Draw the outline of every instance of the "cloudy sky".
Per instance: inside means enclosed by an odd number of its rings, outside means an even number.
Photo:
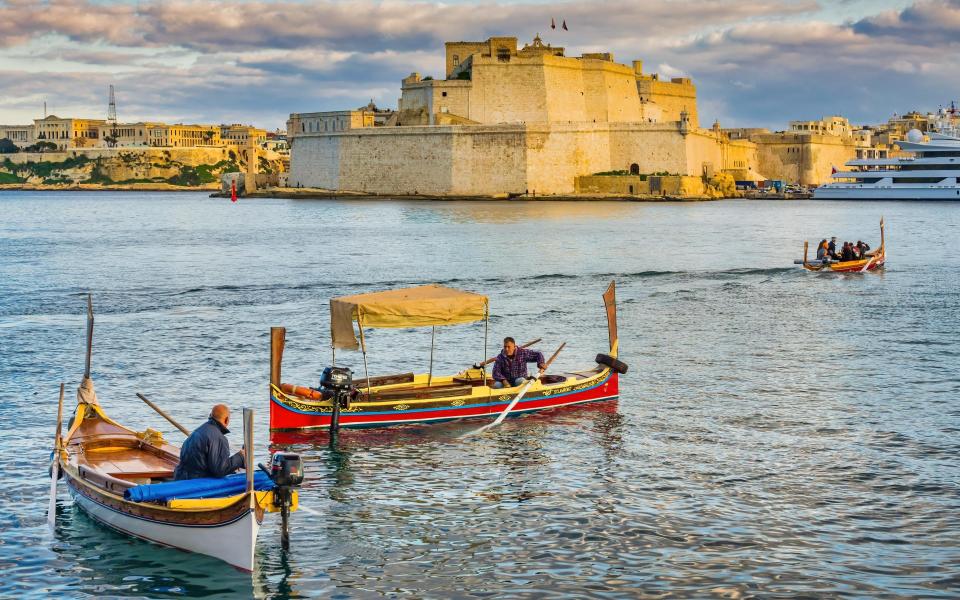
[[[98,0],[0,0],[0,124],[26,123],[42,115],[44,100],[53,114],[99,118],[105,117],[108,85],[116,85],[119,119],[179,122],[250,122],[266,128],[282,127],[289,112],[355,108],[373,99],[382,107],[396,107],[400,79],[413,71],[442,77],[444,40],[481,40],[492,35],[516,35],[523,43],[539,32],[546,42],[567,47],[568,55],[611,50],[619,63],[642,58],[646,71],[691,76],[698,88],[701,123],[719,119],[722,125],[783,128],[788,120],[840,113],[857,123],[882,122],[893,112],[933,109],[960,97],[960,0],[611,0],[474,2],[465,0],[430,1],[156,0],[141,2]],[[549,30],[550,17],[567,22],[570,32]]]

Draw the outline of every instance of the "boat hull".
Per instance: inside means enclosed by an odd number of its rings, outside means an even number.
[[[94,520],[121,533],[164,546],[211,556],[244,571],[253,571],[254,550],[263,512],[250,507],[247,496],[236,506],[214,512],[200,512],[187,516],[191,522],[177,522],[176,516],[166,515],[159,507],[155,509],[136,503],[130,503],[111,495],[105,494],[68,474],[66,480],[69,490],[77,505]]]
[[[935,187],[904,187],[836,186],[836,184],[829,184],[816,188],[813,193],[813,199],[818,200],[910,200],[914,201],[947,200],[960,201],[960,187],[955,186]]]
[[[885,261],[885,255],[872,260],[866,259],[842,262],[825,265],[810,263],[803,266],[809,271],[837,272],[841,273],[848,272],[852,272],[875,271],[884,267]]]
[[[383,427],[404,424],[426,423],[469,418],[492,418],[500,414],[517,394],[516,388],[505,390],[491,390],[490,395],[457,397],[422,403],[420,407],[400,399],[382,406],[370,406],[366,403],[360,403],[343,410],[340,415],[340,427]],[[616,398],[619,394],[617,372],[606,369],[599,374],[586,380],[577,380],[531,389],[510,413],[532,412]],[[327,429],[331,425],[331,406],[307,402],[284,393],[275,386],[271,386],[271,430]]]

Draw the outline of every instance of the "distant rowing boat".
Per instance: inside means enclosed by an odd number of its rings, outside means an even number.
[[[864,257],[850,261],[843,261],[828,259],[808,260],[808,242],[804,241],[804,255],[802,260],[795,260],[793,264],[801,264],[803,268],[810,271],[855,272],[875,271],[884,267],[886,258],[885,247],[884,222],[881,217],[880,226],[880,233],[881,241],[878,249],[866,252]]]

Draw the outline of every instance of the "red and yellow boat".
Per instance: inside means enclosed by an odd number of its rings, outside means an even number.
[[[619,393],[618,378],[628,367],[618,360],[615,285],[612,281],[603,296],[608,324],[609,350],[596,356],[595,365],[582,370],[546,375],[523,386],[496,389],[484,365],[493,361],[486,360],[457,374],[441,376],[430,372],[422,374],[406,373],[358,378],[351,382],[349,392],[337,395],[329,390],[280,383],[282,357],[286,330],[276,326],[271,332],[270,426],[272,431],[284,431],[343,427],[381,427],[401,424],[426,423],[469,418],[495,419],[517,397],[522,396],[511,412],[524,413],[617,398]],[[333,349],[361,350],[366,371],[366,343],[363,329],[373,327],[433,327],[489,320],[488,300],[486,296],[435,285],[429,285],[331,299],[331,344]],[[359,342],[354,331],[354,322],[359,332]]]
[[[804,269],[811,271],[850,272],[860,272],[873,271],[883,268],[885,263],[885,248],[884,221],[881,217],[880,224],[880,245],[877,249],[866,252],[864,257],[850,261],[840,261],[828,259],[808,261],[808,250],[809,242],[804,241],[804,255],[802,261],[795,261],[796,264],[802,264]]]

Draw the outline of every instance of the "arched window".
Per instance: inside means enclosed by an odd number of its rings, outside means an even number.
[[[452,63],[454,67],[458,67],[460,63],[459,55],[453,55],[452,59]]]
[[[630,165],[630,171],[631,175],[639,175],[640,173],[639,165],[636,163],[634,163]]]

